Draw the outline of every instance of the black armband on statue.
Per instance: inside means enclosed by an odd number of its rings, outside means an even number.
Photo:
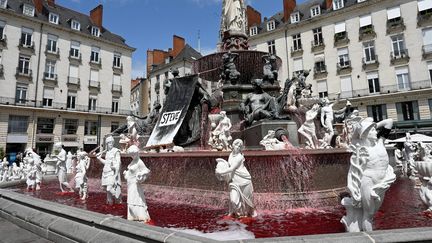
[[[377,136],[378,138],[382,137],[386,139],[389,137],[391,130],[392,129],[388,129],[384,127],[383,127],[379,129]]]

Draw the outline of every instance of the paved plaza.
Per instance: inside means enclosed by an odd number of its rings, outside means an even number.
[[[48,243],[53,242],[43,238],[24,229],[23,229],[16,225],[2,218],[0,218],[0,243],[34,243]]]

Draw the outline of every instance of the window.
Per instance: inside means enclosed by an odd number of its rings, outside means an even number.
[[[10,134],[19,133],[23,134],[27,134],[28,126],[28,117],[26,116],[19,116],[11,115],[9,116],[8,127],[8,133]]]
[[[268,46],[268,52],[271,54],[276,55],[276,51],[275,42],[274,40],[267,42]]]
[[[250,30],[250,36],[254,36],[257,35],[258,31],[258,29],[255,25],[255,27],[251,27]]]
[[[341,98],[351,98],[353,93],[352,84],[352,80],[351,76],[340,77],[340,84]]]
[[[294,12],[296,13],[292,13],[290,17],[291,17],[291,23],[296,23],[300,21],[300,13],[298,12]]]
[[[76,98],[77,94],[75,93],[69,93],[67,97],[67,109],[75,109],[76,105]]]
[[[320,6],[319,5],[311,7],[310,11],[311,13],[311,17],[314,17],[320,15]]]
[[[333,0],[333,9],[336,10],[340,9],[344,7],[344,0]]]
[[[80,31],[81,27],[79,22],[75,20],[72,20],[71,23],[71,27],[73,30],[77,30]]]
[[[430,10],[432,9],[432,1],[428,0],[418,0],[418,11],[420,15],[425,14],[430,14]]]
[[[369,33],[373,31],[372,20],[371,15],[363,15],[365,16],[360,16],[359,20],[360,30],[360,34],[364,34]]]
[[[335,41],[342,40],[340,39],[345,39],[347,35],[346,30],[346,26],[345,22],[339,22],[341,23],[336,23],[334,29],[335,27]]]
[[[368,117],[372,117],[374,121],[375,122],[379,122],[383,120],[387,119],[387,109],[385,104],[381,104],[379,105],[373,105],[367,106],[367,111]]]
[[[49,13],[49,22],[54,24],[58,24],[59,22],[59,15],[54,13]]]
[[[99,37],[100,35],[100,29],[98,27],[92,26],[91,29],[91,34],[94,36]]]
[[[47,60],[46,63],[44,77],[47,79],[55,79],[55,68],[56,62],[51,60]]]
[[[399,121],[419,120],[420,118],[419,113],[418,102],[416,101],[406,101],[408,102],[404,102],[396,103],[397,114],[398,120]]]
[[[297,59],[293,59],[293,66],[294,74],[298,75],[299,73],[303,71],[303,63],[302,58],[295,58]]]
[[[91,62],[98,63],[100,62],[99,53],[100,55],[100,48],[96,47],[92,47],[91,52],[91,56],[90,58]]]
[[[89,99],[88,106],[88,110],[91,111],[96,111],[97,97],[90,97]]]
[[[428,101],[429,105],[429,109],[431,117],[432,119],[432,99],[429,99]]]
[[[319,54],[317,54],[314,56],[314,60],[315,62],[314,67],[315,73],[321,73],[326,72],[325,57],[323,53]]]
[[[395,20],[400,19],[401,15],[400,8],[399,6],[395,7],[392,8],[388,9],[387,10],[387,14],[388,20]]]
[[[313,42],[313,46],[318,46],[323,44],[323,42],[322,29],[320,28],[315,28],[317,29],[313,29],[313,35],[314,39]]]
[[[114,53],[113,66],[119,68],[121,67],[121,54],[119,53]]]
[[[85,128],[84,135],[97,135],[98,128],[97,121],[85,121]]]
[[[111,122],[111,132],[113,132],[117,129],[119,128],[119,122]]]
[[[0,19],[0,40],[3,40],[4,39],[4,35],[6,23],[5,21],[1,21]]]
[[[112,113],[118,113],[119,111],[119,100],[117,99],[113,99],[112,104]]]
[[[47,51],[53,53],[57,53],[57,45],[58,37],[54,35],[49,34],[48,36],[47,43]]]
[[[400,68],[396,68],[395,73],[396,71],[396,77],[398,84],[398,89],[401,90],[405,90],[410,89],[410,83],[408,67],[398,67]]]
[[[338,56],[338,63],[340,67],[345,68],[343,67],[348,67],[350,66],[350,62],[349,57],[348,48],[341,48],[337,50]]]
[[[31,47],[32,45],[32,38],[33,30],[28,28],[22,28],[21,38],[20,42],[22,46],[27,47]]]
[[[6,8],[7,6],[7,0],[0,0],[0,8]]]
[[[54,130],[55,119],[49,118],[38,118],[37,121],[37,134],[53,134]]]
[[[375,51],[374,42],[372,41],[368,42],[363,43],[364,55],[364,59],[366,64],[375,63],[376,61]]]
[[[432,83],[432,62],[428,62],[427,65],[428,65],[429,77],[431,81],[431,85]]]
[[[113,87],[112,87],[114,91],[121,91],[121,76],[116,74],[114,75],[113,76]]]
[[[71,41],[70,54],[71,57],[75,58],[79,58],[80,56],[80,43],[76,41]]]
[[[20,74],[30,75],[30,66],[29,68],[30,62],[30,57],[22,55],[20,55],[19,60],[18,66],[18,70]]]
[[[295,34],[297,35],[293,35],[293,50],[296,51],[302,50],[301,34]]]
[[[372,94],[375,93],[379,93],[380,91],[380,84],[379,79],[378,72],[371,72],[366,74],[369,88],[369,92]]]
[[[268,22],[267,25],[267,30],[270,31],[274,30],[276,25],[274,20],[272,20]]]
[[[432,28],[427,28],[429,29],[423,29],[422,33],[423,35],[423,52],[427,54],[432,53]]]
[[[52,107],[53,103],[54,95],[54,88],[50,87],[44,87],[43,100],[43,106],[46,107]]]
[[[16,91],[15,102],[18,104],[24,104],[26,103],[27,91],[27,87],[22,86],[18,86],[16,87]]]
[[[397,35],[391,37],[392,45],[392,51],[393,49],[392,57],[403,57],[407,55],[405,47],[404,39],[403,35]]]
[[[29,16],[33,17],[34,15],[35,10],[34,6],[28,4],[24,4],[23,7],[23,14]]]
[[[78,127],[78,119],[64,119],[64,125],[63,134],[70,135],[75,135],[77,133]]]
[[[90,80],[93,81],[98,82],[99,80],[99,71],[97,70],[91,69],[90,72]]]
[[[323,81],[317,81],[317,87],[318,93],[320,98],[323,98],[328,96],[327,84],[326,80],[321,80]]]

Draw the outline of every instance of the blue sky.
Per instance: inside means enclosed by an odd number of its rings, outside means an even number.
[[[215,51],[218,38],[222,0],[56,0],[57,4],[88,14],[90,10],[101,3],[104,5],[104,27],[115,33],[120,35],[126,39],[129,45],[137,48],[133,56],[133,70],[132,77],[144,76],[146,57],[146,50],[151,49],[161,49],[166,50],[172,46],[172,36],[175,34],[184,37],[189,45],[195,48],[198,48],[198,31],[200,31],[201,41],[201,49],[204,54],[210,53]],[[283,9],[283,0],[249,0],[246,2],[262,13],[262,17],[273,15]],[[297,4],[304,1],[297,0]]]

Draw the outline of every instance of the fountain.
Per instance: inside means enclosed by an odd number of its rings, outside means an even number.
[[[196,75],[181,78],[176,76],[165,85],[167,97],[163,110],[157,103],[151,114],[144,119],[129,116],[126,124],[114,132],[119,137],[107,136],[105,148],[96,154],[79,153],[74,183],[79,192],[58,194],[58,185],[54,176],[45,175],[40,190],[28,190],[24,180],[0,182],[0,208],[0,215],[21,226],[55,241],[181,242],[214,242],[210,239],[231,240],[266,238],[269,242],[294,240],[351,241],[378,241],[429,240],[431,228],[394,230],[415,227],[432,227],[431,214],[424,212],[431,193],[429,188],[432,169],[426,164],[410,160],[420,175],[422,184],[420,195],[413,189],[416,182],[404,176],[396,180],[382,140],[376,137],[376,129],[383,127],[379,135],[385,138],[391,127],[389,120],[377,124],[349,109],[349,102],[344,110],[334,112],[332,103],[311,97],[310,85],[305,84],[308,74],[306,70],[287,82],[281,94],[277,72],[281,59],[267,53],[249,51],[245,31],[244,0],[224,0],[221,52],[201,58],[195,64]],[[60,186],[69,186],[64,167],[66,152],[57,144],[57,153],[45,161],[57,167]],[[223,93],[223,103],[214,95],[207,94],[201,86],[200,80],[218,82]],[[335,137],[333,113],[343,114],[343,134]],[[37,169],[31,160],[27,177],[32,189],[42,166]],[[317,130],[322,126],[327,130],[323,140],[318,141]],[[344,231],[371,231],[373,218],[375,232],[343,234]],[[297,131],[307,139],[305,147]],[[336,140],[339,148],[331,148]],[[121,151],[115,144],[120,140]],[[318,121],[319,110],[323,121]],[[292,239],[286,236],[300,236]],[[351,144],[350,151],[345,148]],[[304,235],[325,234],[318,236]]]

